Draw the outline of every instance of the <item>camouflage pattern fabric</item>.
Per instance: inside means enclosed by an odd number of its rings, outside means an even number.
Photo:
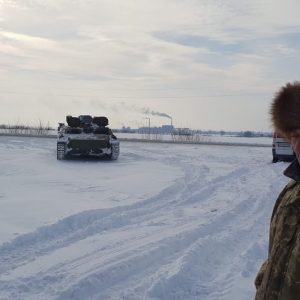
[[[257,290],[255,300],[300,300],[300,182],[298,181],[300,174],[300,167],[297,161],[294,161],[284,173],[289,177],[294,178],[284,189],[279,196],[275,205],[271,219],[268,258],[261,268],[256,278],[255,283]]]

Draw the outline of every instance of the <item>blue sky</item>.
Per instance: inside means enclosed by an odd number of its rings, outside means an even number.
[[[171,115],[175,126],[202,129],[229,130],[252,130],[271,131],[268,111],[273,94],[286,82],[298,80],[300,38],[300,2],[293,0],[280,1],[194,0],[181,1],[177,0],[91,0],[87,1],[79,0],[0,0],[0,123],[13,123],[36,124],[41,120],[54,126],[69,114],[79,114],[108,115],[112,127],[130,126],[135,127],[146,125],[147,117],[151,117],[151,123],[157,126],[170,123],[168,118],[142,113],[154,111]]]
[[[214,54],[220,54],[225,56],[229,55],[233,55],[242,52],[243,50],[246,51],[246,49],[242,49],[246,46],[246,42],[230,42],[215,40],[205,36],[201,36],[185,34],[179,34],[176,32],[157,32],[154,36],[168,42],[193,48],[200,48],[206,49],[210,52]]]

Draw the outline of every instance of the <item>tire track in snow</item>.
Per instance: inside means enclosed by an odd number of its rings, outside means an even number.
[[[184,179],[180,180],[170,187],[164,190],[156,196],[139,203],[128,206],[119,207],[111,209],[86,211],[64,219],[53,225],[42,227],[35,232],[18,237],[13,242],[7,243],[0,247],[0,273],[6,272],[11,269],[18,267],[19,263],[23,264],[33,260],[39,255],[43,255],[74,243],[80,240],[105,231],[113,230],[127,226],[145,222],[166,214],[165,210],[170,211],[170,207],[183,206],[185,203],[199,201],[200,198],[202,203],[208,199],[211,190],[217,186],[222,186],[228,175],[232,179],[241,175],[241,173],[246,173],[248,169],[242,168],[239,170],[234,171],[226,176],[219,176],[214,182],[208,183],[204,180],[202,175],[192,175],[191,171],[193,167],[189,167]],[[199,178],[202,177],[201,185],[206,186],[198,192]],[[196,192],[193,192],[196,186]]]
[[[264,231],[266,237],[268,228],[263,223],[263,228],[256,225],[270,212],[269,204],[262,199],[269,199],[274,201],[274,190],[272,186],[275,180],[262,194],[260,190],[256,195],[247,198],[241,203],[242,209],[237,211],[237,215],[233,218],[232,222],[225,222],[226,226],[230,226],[231,230],[224,230],[220,227],[220,232],[216,231],[214,235],[207,235],[205,242],[198,240],[187,252],[181,259],[181,265],[175,273],[170,276],[163,276],[154,283],[149,293],[149,299],[194,299],[225,300],[237,299],[238,295],[235,295],[231,292],[237,287],[233,285],[235,281],[240,282],[240,277],[248,278],[251,272],[257,273],[257,266],[253,266],[253,261],[247,262],[242,273],[236,271],[240,269],[241,263],[245,262],[245,253],[250,252],[252,257],[263,254],[265,245],[261,245],[257,242],[249,245],[249,241],[258,240],[258,236]],[[246,299],[253,299],[254,294],[253,277],[251,283],[253,290]],[[275,172],[273,177],[266,180],[278,179]],[[264,174],[260,175],[263,183],[266,178]]]
[[[154,247],[148,247],[152,245],[147,245],[143,251],[134,251],[133,255],[128,255],[125,261],[118,260],[107,269],[101,265],[100,270],[93,270],[92,274],[86,277],[74,286],[71,287],[69,291],[64,292],[58,299],[83,299],[83,295],[94,293],[95,299],[106,299],[112,291],[104,292],[112,287],[110,286],[124,281],[129,276],[135,274],[149,268],[152,270],[157,268],[157,264],[161,264],[165,265],[165,259],[169,263],[174,260],[174,256],[179,255],[191,244],[194,244],[195,240],[209,236],[214,232],[216,226],[221,226],[235,215],[236,211],[232,211],[231,214],[224,214],[223,218],[220,218],[216,221],[212,221],[204,226],[203,225],[193,224],[186,225],[176,228],[177,233],[173,236],[162,239],[159,243],[155,242]],[[38,274],[37,278],[30,279],[17,284],[14,282],[10,289],[19,290],[21,291],[24,285],[29,285],[31,292],[36,289],[36,295],[45,289],[44,282],[50,278],[57,278],[56,283],[59,283],[61,289],[66,284],[59,282],[63,279],[59,276],[54,276],[47,274]],[[101,295],[98,295],[99,291],[101,291]],[[64,281],[69,281],[70,277],[68,280],[64,279]],[[54,290],[58,290],[57,286]],[[90,286],[93,282],[93,287]],[[51,293],[48,290],[47,294]]]
[[[230,250],[233,256],[237,255],[237,251],[232,251],[237,242],[235,241],[241,234],[246,237],[248,232],[249,226],[234,234],[224,230],[212,237],[216,229],[231,220],[237,219],[237,224],[246,216],[238,214],[242,211],[247,211],[250,216],[260,208],[251,205],[250,200],[246,203],[241,203],[231,212],[223,215],[216,220],[211,221],[208,225],[197,226],[193,229],[187,230],[169,239],[165,239],[158,245],[161,245],[157,252],[164,254],[159,257],[151,252],[147,254],[148,259],[142,261],[148,262],[148,267],[157,260],[164,266],[168,263],[171,264],[180,256],[187,257],[189,265],[194,266],[197,259],[202,257],[199,253],[203,250],[203,246],[211,245],[209,251],[217,249],[221,258],[224,250]],[[190,280],[192,276],[187,276],[192,270],[188,266],[187,271],[182,272],[184,276],[177,276],[181,279],[170,286],[180,286],[181,293],[184,280],[190,282],[188,289],[188,293],[184,294],[176,293],[172,294],[172,289],[167,285],[165,281],[159,283],[165,288],[167,292],[155,294],[155,288],[151,289],[146,298],[165,299],[191,299],[192,294],[190,292],[196,281]],[[90,285],[85,283],[95,280],[101,273],[97,272],[90,277],[86,278],[77,284],[75,290],[73,286],[68,293],[64,293],[59,299],[76,299],[74,295],[82,295],[86,294],[86,287]],[[106,282],[102,287],[99,281],[96,285],[100,289],[94,288],[94,295],[93,299],[103,298],[110,299],[109,295],[113,294],[111,290],[105,293],[108,285]],[[134,274],[138,271],[145,269],[145,264],[136,269],[128,270],[128,266],[125,275],[116,281],[123,282],[128,274]],[[201,279],[203,286],[209,281],[208,274],[205,274]],[[201,269],[196,267],[196,271],[191,274],[196,276],[201,276]],[[192,248],[188,252],[192,252],[196,255],[190,255],[182,254],[182,252],[187,252],[186,248]],[[123,292],[122,299],[131,299],[130,296]],[[199,299],[200,292],[195,292],[195,299]],[[118,295],[111,297],[113,299],[118,299]],[[139,260],[134,260],[134,267]],[[215,243],[219,240],[224,243],[223,248],[221,242]],[[201,239],[201,249],[198,245]],[[105,274],[111,274],[106,269]],[[127,261],[128,264],[132,266],[132,263]],[[156,263],[154,270],[158,268]],[[212,273],[209,277],[215,277]],[[226,259],[231,260],[232,256]],[[135,290],[133,294],[138,294]],[[148,258],[154,258],[154,261]],[[116,269],[120,266],[117,264]],[[201,290],[202,295],[203,297],[203,290]],[[166,247],[162,248],[163,244]],[[223,260],[219,259],[220,263]],[[138,297],[137,299],[142,299]]]
[[[201,225],[200,227],[194,230],[194,228],[190,233],[188,229],[184,229],[184,233],[182,233],[183,237],[179,234],[175,234],[175,238],[174,236],[175,241],[173,242],[168,241],[167,244],[160,249],[160,247],[154,252],[156,253],[151,253],[151,251],[146,251],[146,254],[148,258],[150,256],[155,258],[155,260],[153,261],[149,259],[144,259],[143,255],[142,257],[142,261],[147,261],[147,266],[154,264],[157,259],[157,255],[154,254],[157,253],[164,253],[164,257],[167,254],[167,257],[168,256],[172,255],[170,253],[165,253],[167,252],[162,249],[170,249],[169,251],[177,253],[185,249],[189,243],[190,242],[195,240],[200,231],[202,231],[205,235],[210,234],[210,231],[206,232],[208,229],[204,230]],[[43,285],[39,283],[39,279],[38,281],[36,277],[33,282],[37,283],[32,285],[31,287],[31,291],[34,286],[38,290],[40,290]],[[235,172],[229,176],[231,180],[237,176],[240,176],[241,172],[240,170],[236,172]],[[89,282],[90,278],[89,277],[82,282],[84,282],[83,287],[83,292],[81,291],[82,292],[77,291],[76,293],[83,294],[85,290],[85,282]],[[138,257],[134,257],[132,264],[131,262],[132,265],[136,265],[139,261]],[[179,242],[177,241],[181,241],[180,245],[183,247],[178,250],[177,251],[175,245]],[[104,274],[101,278],[104,276],[110,278],[109,274],[107,270],[105,270]],[[219,224],[214,221],[211,221],[212,227],[213,228]],[[126,270],[125,275],[131,274],[132,272],[126,267],[125,270]],[[221,183],[224,179],[225,181],[227,177],[223,177],[217,180]],[[120,265],[116,264],[116,269],[118,270],[120,269]],[[62,294],[64,295],[62,299],[68,299],[66,294]],[[32,257],[36,257],[40,253],[35,253]],[[204,193],[207,198],[207,190],[205,187],[205,191]],[[193,228],[198,225],[196,224],[191,224],[192,228]],[[41,278],[48,278],[47,275],[43,275],[45,276],[41,276]],[[220,225],[225,222],[222,218],[221,221]],[[118,276],[113,276],[112,274],[111,278],[118,278]],[[195,195],[193,195],[192,200],[193,198],[193,203],[195,200]],[[112,270],[111,271],[113,275],[117,272]],[[73,287],[72,286],[71,291],[75,290],[77,289]],[[225,214],[225,218],[228,219],[228,214]],[[199,199],[201,199],[201,194],[198,194]],[[61,280],[60,276],[57,277],[59,281]],[[95,274],[92,274],[91,277],[94,278]],[[187,193],[186,192],[184,188],[183,193]],[[224,184],[220,184],[221,188]],[[91,233],[89,230],[89,235],[90,237]],[[80,236],[80,240],[84,237]],[[129,263],[127,261],[126,266],[127,264],[127,262],[130,266],[130,261]],[[141,269],[145,268],[145,266],[144,265]],[[22,286],[24,285],[24,281],[21,285]],[[97,285],[101,286],[103,286],[98,283]],[[15,290],[18,287],[14,286]],[[188,202],[191,199],[187,199]],[[178,202],[174,202],[177,204],[178,206]],[[14,246],[11,248],[15,248],[15,244]],[[147,250],[149,248],[147,244]],[[41,251],[42,255],[44,255],[43,251],[42,253]],[[158,259],[158,261],[162,262],[162,261]],[[159,197],[157,197],[161,199],[163,198]],[[152,215],[150,219],[154,218],[152,217]],[[37,236],[36,238],[38,240],[39,240]],[[161,242],[160,243],[164,244],[165,243]],[[42,274],[39,274],[39,278],[40,276]],[[73,292],[70,293],[73,295]],[[46,280],[42,280],[43,282]],[[186,226],[185,224],[183,227]],[[44,236],[44,234],[41,235]],[[62,247],[61,244],[60,247]],[[89,286],[89,284],[86,285]],[[181,231],[183,230],[182,228]],[[120,272],[119,275],[121,274]],[[54,277],[56,276],[51,276]]]

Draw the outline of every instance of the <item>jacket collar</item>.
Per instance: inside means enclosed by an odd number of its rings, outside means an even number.
[[[295,159],[288,167],[283,173],[286,176],[298,182],[300,182],[300,167],[299,163],[297,159]]]

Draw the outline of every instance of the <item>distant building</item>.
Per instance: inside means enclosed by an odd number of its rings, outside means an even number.
[[[121,130],[122,133],[135,133],[136,131],[136,129],[132,129],[132,128],[128,126],[128,127],[123,126]]]
[[[190,136],[193,135],[193,131],[191,129],[187,128],[177,128],[176,131],[173,132],[173,135],[183,135],[187,136],[186,135]]]
[[[161,129],[162,133],[169,134],[173,133],[175,130],[174,126],[172,125],[162,125]]]
[[[138,133],[143,134],[162,134],[171,134],[176,130],[173,125],[163,125],[160,127],[142,127],[138,128]]]

